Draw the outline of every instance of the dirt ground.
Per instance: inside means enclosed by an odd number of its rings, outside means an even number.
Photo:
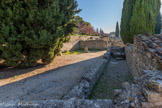
[[[82,53],[84,54],[74,55],[65,55],[56,57],[55,61],[50,64],[46,65],[40,65],[36,67],[27,69],[5,68],[0,70],[0,102],[4,102],[12,100],[42,100],[57,99],[61,99],[72,87],[78,83],[82,75],[93,65],[97,65],[97,62],[103,60],[102,55],[107,51],[98,51],[100,52]]]

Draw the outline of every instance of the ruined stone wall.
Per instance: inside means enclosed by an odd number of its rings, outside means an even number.
[[[162,70],[162,45],[161,47],[162,40],[162,36],[158,35],[154,36],[150,36],[150,37],[140,35],[134,38],[134,41],[133,48],[130,44],[125,46],[126,56],[129,68],[131,69],[133,75],[137,77],[137,76],[141,76],[143,74],[143,70]]]
[[[82,41],[91,40],[96,40],[100,38],[97,36],[71,36],[71,38],[69,42],[63,44],[63,49],[62,47],[61,52],[63,52],[75,50],[79,49],[80,45],[79,43],[82,39]]]
[[[124,47],[124,44],[121,38],[113,37],[111,37],[109,43],[112,43],[112,46],[119,47]]]
[[[85,49],[83,48],[88,47],[90,49],[97,49],[104,50],[111,46],[111,44],[109,43],[106,42],[108,41],[98,40],[88,40],[86,41],[80,41],[80,49]]]
[[[131,44],[126,44],[125,48],[126,60],[129,68],[131,72],[134,77],[139,77],[139,76],[136,70],[133,58],[133,45]]]

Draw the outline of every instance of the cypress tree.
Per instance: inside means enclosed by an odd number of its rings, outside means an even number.
[[[116,29],[115,36],[118,37],[119,37],[119,33],[120,35],[119,30],[119,26],[118,21],[116,25]]]
[[[124,43],[129,42],[129,40],[131,39],[130,35],[131,37],[130,32],[130,24],[129,24],[131,19],[133,10],[133,6],[135,2],[135,0],[124,0],[122,14],[120,27],[121,31],[120,32],[122,39]]]
[[[150,32],[152,34],[156,33],[155,32],[155,24],[156,18],[160,10],[160,4],[161,6],[160,0],[139,0],[131,1],[132,3],[132,5],[128,4],[130,3],[129,1],[131,0],[125,0],[123,10],[122,20],[121,27],[121,35],[124,42],[125,43],[129,42],[132,43],[133,43],[133,39],[134,35],[140,34],[144,34],[146,32]],[[128,13],[129,17],[127,18],[123,15],[127,15]],[[126,26],[130,27],[125,29]],[[125,7],[131,7],[126,9]],[[127,25],[126,24],[127,22]]]
[[[0,58],[5,62],[2,62],[8,66],[17,67],[32,67],[37,65],[37,60],[42,60],[43,63],[47,64],[53,61],[53,60],[60,50],[63,45],[63,42],[67,41],[70,37],[70,33],[74,32],[73,31],[73,27],[75,27],[74,15],[78,12],[77,7],[77,2],[74,0],[1,0],[0,3]]]
[[[155,32],[155,34],[160,34],[161,32],[162,21],[161,20],[161,13],[159,13],[156,19]]]

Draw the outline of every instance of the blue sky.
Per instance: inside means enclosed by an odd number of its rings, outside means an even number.
[[[79,16],[83,17],[84,20],[90,22],[95,29],[97,28],[101,28],[105,31],[104,32],[108,33],[114,31],[115,31],[116,22],[119,21],[119,23],[120,23],[122,11],[123,3],[124,0],[77,0],[78,2],[79,8],[83,10],[79,13]],[[162,13],[162,8],[161,11]]]

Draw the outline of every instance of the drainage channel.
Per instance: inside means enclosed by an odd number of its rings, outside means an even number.
[[[131,83],[133,82],[133,78],[128,68],[126,60],[117,60],[116,58],[112,58],[112,56],[110,62],[106,65],[105,69],[98,81],[96,83],[89,97],[89,99],[113,99],[114,95],[114,90],[116,89],[120,89],[122,88],[122,84],[123,82],[127,82]]]

